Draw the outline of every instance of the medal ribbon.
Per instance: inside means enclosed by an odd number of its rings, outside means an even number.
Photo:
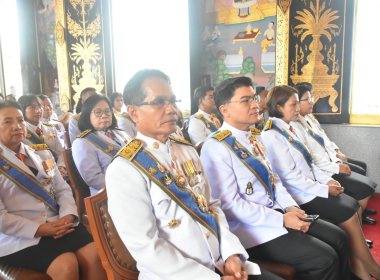
[[[166,175],[168,175],[167,172],[161,172],[158,168],[159,161],[151,154],[147,150],[141,149],[132,160],[132,163],[138,168],[156,184],[184,210],[198,222],[208,229],[212,233],[218,238],[218,229],[216,220],[214,216],[210,213],[205,213],[200,210],[197,201],[197,197],[191,190],[187,188],[181,189],[176,186],[173,179],[170,184],[166,185],[162,182],[162,178]],[[157,171],[156,175],[149,172],[149,166],[154,167]]]
[[[6,176],[10,180],[15,184],[30,194],[37,199],[42,201],[52,210],[57,213],[59,213],[59,207],[55,201],[37,179],[33,176],[25,172],[20,168],[7,159],[2,155],[0,155],[0,172]]]
[[[274,129],[285,137],[293,147],[299,151],[303,156],[310,168],[312,168],[311,163],[312,165],[312,157],[310,153],[308,151],[303,145],[303,144],[293,139],[288,133],[283,130],[282,130],[273,123],[271,128]]]
[[[270,172],[264,163],[262,163],[259,159],[255,157],[237,141],[235,137],[229,136],[225,138],[221,142],[225,144],[237,157],[255,176],[265,188],[272,201],[274,201],[274,195],[270,178]],[[248,156],[243,157],[244,153]],[[237,151],[234,147],[238,147]]]
[[[94,145],[103,151],[103,152],[111,157],[114,157],[117,153],[120,148],[120,147],[115,146],[106,141],[102,139],[92,132],[88,134],[87,134],[85,138],[87,140]]]

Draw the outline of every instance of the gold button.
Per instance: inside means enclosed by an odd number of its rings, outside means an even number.
[[[311,171],[312,171],[311,167],[310,170]]]
[[[312,181],[315,181],[315,179],[312,179]]]
[[[39,200],[37,201],[40,203],[43,201]]]
[[[159,148],[159,144],[156,142],[154,142],[152,146],[153,146],[154,149],[158,149]]]
[[[205,233],[207,240],[210,236],[209,232],[206,232],[207,233]]]
[[[46,213],[42,213],[41,215],[42,217],[46,216]]]

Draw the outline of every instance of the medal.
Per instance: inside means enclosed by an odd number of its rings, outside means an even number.
[[[204,213],[208,213],[207,201],[206,200],[205,196],[203,194],[199,194],[197,197],[197,202],[200,210]]]
[[[158,170],[163,173],[164,172],[166,171],[165,167],[159,163],[157,163]]]
[[[156,175],[157,173],[157,169],[153,168],[154,167],[149,166],[148,171],[149,169],[149,173],[153,174],[151,175]]]
[[[49,136],[48,140],[51,141],[55,140],[54,139],[53,136]]]
[[[293,140],[292,136],[291,138],[290,136],[288,139],[289,142],[292,142]]]
[[[46,186],[52,183],[52,178],[51,177],[47,178],[44,182],[45,187]]]
[[[235,144],[234,146],[234,150],[238,150],[239,149]]]
[[[257,147],[255,147],[254,146],[253,151],[255,154],[255,155],[259,155],[259,151]]]
[[[174,219],[168,223],[169,228],[173,229],[178,227],[181,223],[180,220],[176,219]]]
[[[7,171],[8,169],[9,171],[10,167],[9,165],[5,165],[4,164],[3,169]]]
[[[172,180],[168,174],[164,174],[166,175],[161,178],[162,182],[166,185],[170,185],[172,182]]]
[[[28,138],[32,137],[30,136],[32,135],[28,133],[26,136]]]
[[[187,182],[186,178],[182,175],[178,175],[180,176],[177,176],[176,181],[177,186],[181,188],[184,188],[186,186]]]
[[[241,151],[241,156],[243,159],[247,158],[247,154],[243,151]]]
[[[274,172],[270,172],[269,177],[270,175],[270,180],[271,184],[273,184],[275,180],[275,177],[273,173]]]
[[[247,183],[246,193],[247,195],[251,195],[253,192],[252,183],[250,182]]]
[[[53,186],[51,187],[49,192],[50,196],[54,198],[54,201],[56,199],[55,196],[55,192],[56,194],[55,189]]]
[[[108,150],[111,151],[115,149],[111,146],[108,146]]]

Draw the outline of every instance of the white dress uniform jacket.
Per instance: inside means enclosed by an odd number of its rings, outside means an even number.
[[[229,231],[227,221],[220,207],[220,201],[213,199],[207,177],[193,187],[187,186],[197,194],[204,192],[208,205],[215,214],[220,238],[217,238],[185,211],[141,171],[125,158],[117,157],[110,165],[106,174],[106,180],[110,214],[121,238],[126,246],[137,261],[137,266],[140,272],[139,279],[163,279],[167,280],[174,279],[212,279],[219,280],[220,276],[214,272],[215,266],[223,272],[224,260],[234,254],[239,254],[245,266],[245,270],[250,274],[261,274],[258,265],[245,261],[249,257],[237,237]],[[186,160],[194,159],[201,166],[197,152],[190,146],[174,143],[169,140],[164,144],[154,139],[145,136],[138,132],[136,137],[144,142],[144,148],[149,152],[166,168],[172,172],[171,161],[173,155],[173,163],[178,166]],[[181,222],[178,227],[170,228],[168,223],[177,218]]]
[[[204,123],[204,122],[194,117],[190,120],[188,130],[191,142],[192,143],[194,147],[196,144],[205,140],[210,133],[214,132],[208,128],[207,127]],[[209,114],[199,109],[197,113],[194,115],[202,114],[205,119],[212,123],[218,128],[220,127],[220,124],[218,119],[213,117]]]
[[[67,167],[65,165],[63,154],[63,148],[59,138],[58,133],[55,127],[53,126],[46,125],[40,122],[35,126],[29,123],[30,122],[25,122],[28,130],[29,130],[38,136],[37,132],[36,134],[36,129],[39,128],[41,129],[44,136],[44,141],[49,147],[56,156],[57,158],[57,166]],[[24,144],[29,145],[34,144],[26,137],[23,141]]]
[[[50,124],[53,124],[57,130],[58,135],[61,143],[63,148],[64,146],[65,148],[65,142],[64,137],[65,129],[63,123],[59,121],[53,119],[49,119],[41,118],[42,123],[43,122],[46,122]]]
[[[290,206],[297,206],[297,204],[283,186],[279,178],[276,173],[274,182],[275,188],[275,201],[273,202],[269,199],[266,189],[257,178],[225,144],[214,139],[207,140],[202,149],[201,160],[210,183],[213,196],[221,200],[222,209],[226,215],[228,223],[232,232],[237,235],[245,248],[250,248],[269,241],[287,233],[287,231],[283,225],[283,214],[273,209],[284,209]],[[239,130],[225,122],[219,130],[228,130],[232,132],[232,136],[249,151],[271,170],[269,159],[261,154],[257,156],[253,153],[249,140],[250,132]],[[248,181],[252,184],[253,189],[252,194],[246,194]],[[259,135],[254,135],[259,142],[264,143]]]
[[[4,175],[0,176],[0,257],[8,255],[39,243],[41,237],[35,237],[35,233],[40,225],[47,222],[55,221],[64,216],[71,214],[77,217],[78,216],[77,210],[71,189],[68,184],[64,181],[56,165],[55,167],[55,175],[51,184],[45,186],[47,192],[54,185],[57,204],[60,206],[58,215],[42,202],[37,199],[14,183]],[[34,165],[38,172],[37,176],[21,161],[16,157],[14,152],[0,144],[2,150],[2,155],[25,172],[36,178],[42,184],[45,180],[49,178],[41,162],[50,158],[54,160],[48,151],[40,151],[45,152],[38,155],[32,150],[25,145],[21,143],[20,152],[26,156],[25,163]],[[78,223],[78,218],[73,222]]]
[[[80,115],[80,114],[73,116],[69,123],[69,135],[71,144],[73,144],[74,140],[76,140],[76,138],[81,132],[79,128],[78,127],[78,122]]]
[[[108,167],[112,160],[112,157],[107,154],[90,142],[84,138],[77,138],[74,142],[72,146],[72,151],[75,164],[78,170],[85,182],[89,185],[90,189],[91,195],[95,194],[104,187],[105,183],[105,174]],[[114,135],[117,139],[119,143],[118,143],[106,136],[104,132],[100,131],[96,131],[94,132],[97,136],[106,141],[106,142],[118,147],[120,149],[125,145],[125,141],[129,141],[130,137],[124,132],[119,130],[111,130]]]
[[[331,141],[325,132],[320,126],[319,122],[318,121],[315,117],[310,114],[305,116],[305,120],[308,121],[312,128],[320,134],[323,138],[325,142],[325,145],[329,154],[329,155],[333,162],[338,162],[342,163],[343,161],[336,156],[337,154],[336,150],[334,149],[339,149],[335,143]]]
[[[284,136],[274,129],[271,129],[266,131],[262,134],[273,169],[279,176],[284,186],[297,203],[301,205],[310,201],[317,196],[327,198],[329,194],[329,189],[326,183],[333,179],[328,176],[313,163],[311,164],[312,168],[309,167],[302,154],[295,148],[291,144]],[[303,144],[306,149],[308,149],[303,141],[289,130],[290,125],[278,118],[273,118],[273,123],[278,127],[285,130],[295,140]]]
[[[118,127],[124,129],[127,134],[132,138],[136,137],[137,133],[137,130],[135,125],[127,116],[129,115],[126,113],[119,118],[118,123]]]
[[[314,138],[306,131],[302,125],[297,122],[291,122],[292,127],[295,127],[297,132],[302,135],[301,137],[305,140],[312,153],[314,160],[317,154],[319,161],[315,160],[315,165],[325,172],[328,176],[332,176],[335,174],[339,174],[339,164],[330,160],[330,157],[327,148],[322,147],[315,138]],[[299,120],[310,130],[318,134],[322,138],[323,138],[319,131],[314,131],[314,129],[306,122],[305,118],[299,115]]]

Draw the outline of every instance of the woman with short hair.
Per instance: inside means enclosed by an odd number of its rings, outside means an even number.
[[[84,180],[90,186],[91,195],[95,194],[105,186],[105,173],[109,165],[119,149],[120,149],[131,139],[123,130],[116,127],[117,123],[116,119],[112,111],[112,105],[110,101],[107,97],[100,95],[94,95],[86,99],[83,105],[81,116],[78,122],[78,126],[82,133],[77,138],[73,143],[72,148],[74,161],[77,167],[79,172]]]
[[[0,263],[45,273],[55,280],[68,279],[79,280],[79,266],[82,272],[82,279],[90,280],[101,280],[107,278],[91,236],[83,225],[79,223],[77,210],[71,189],[61,176],[55,163],[50,153],[37,154],[33,149],[22,143],[27,134],[26,125],[22,113],[22,109],[18,103],[11,101],[0,102],[0,175],[0,206]]]
[[[349,240],[351,252],[351,270],[362,279],[372,279],[369,273],[380,279],[380,266],[374,259],[369,250],[362,231],[359,217],[357,212],[360,207],[359,203],[353,198],[344,193],[344,188],[336,181],[322,171],[314,164],[312,155],[309,149],[292,125],[298,118],[300,109],[297,89],[289,86],[276,86],[269,91],[267,105],[271,119],[267,123],[263,136],[267,149],[270,161],[274,170],[279,176],[283,184],[301,208],[308,213],[318,214],[325,219],[331,220],[345,231]]]

